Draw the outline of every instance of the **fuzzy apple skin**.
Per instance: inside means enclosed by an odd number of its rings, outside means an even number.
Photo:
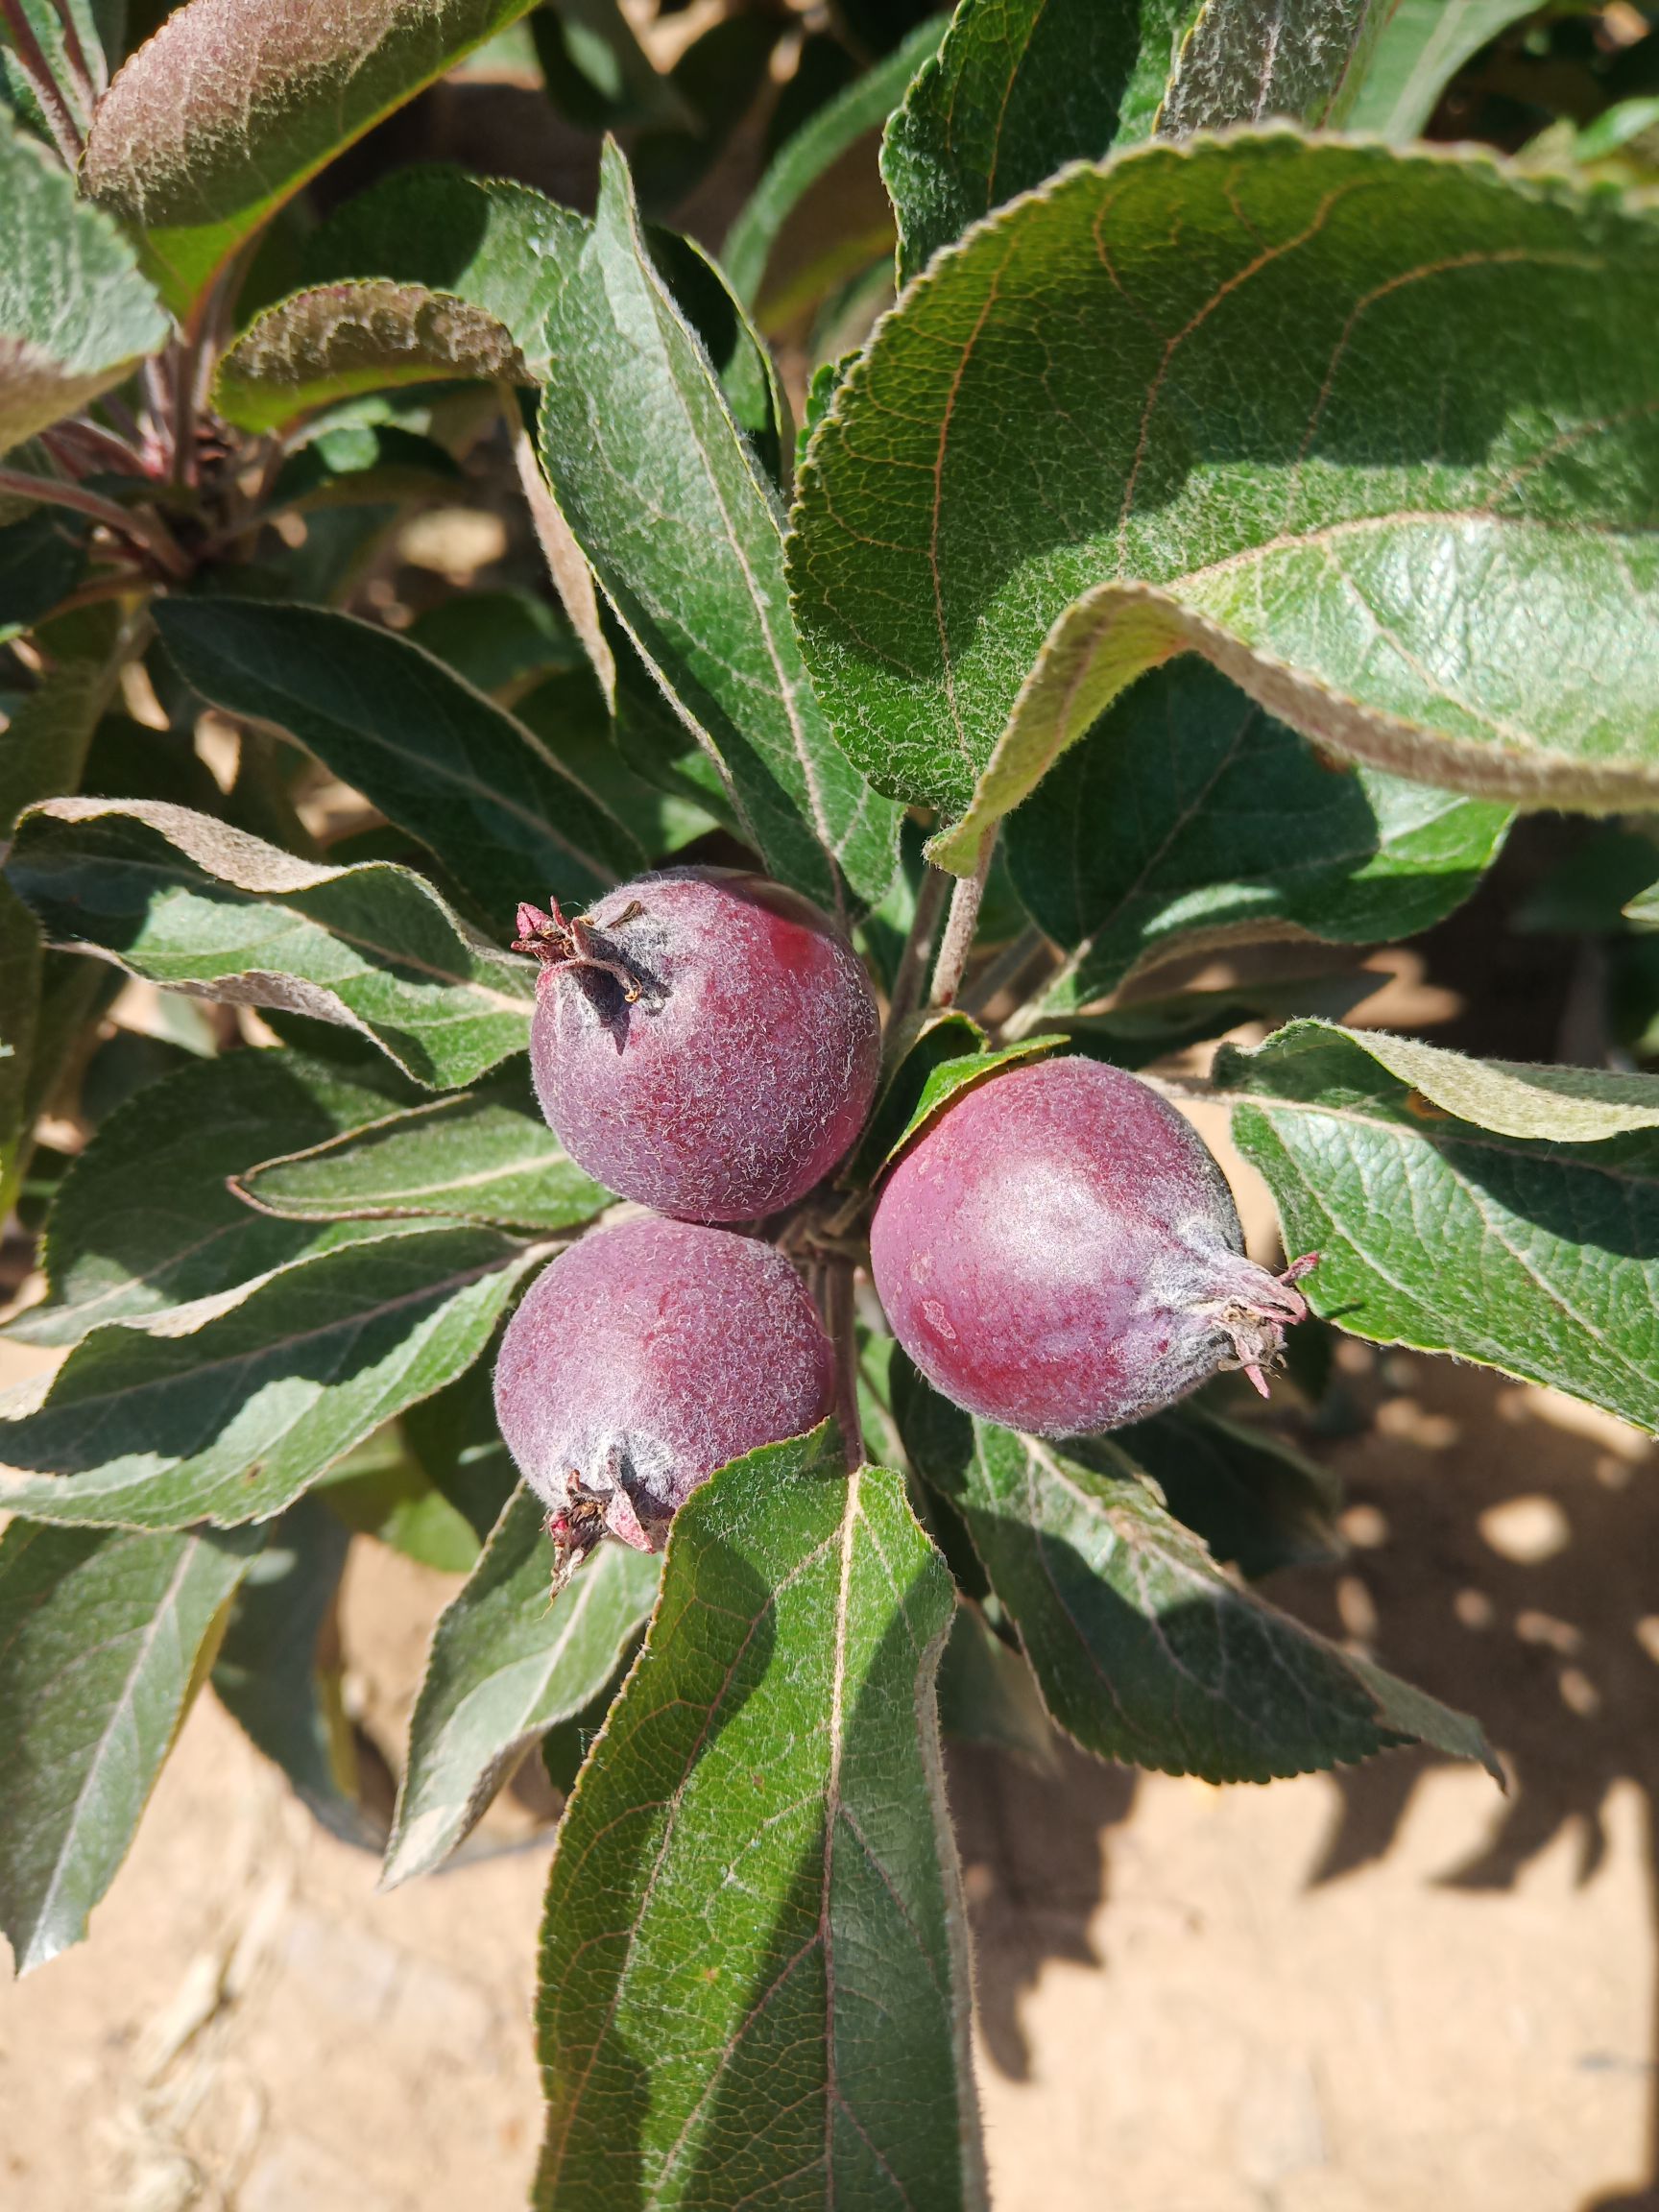
[[[774,1247],[733,1232],[663,1219],[637,1219],[589,1234],[537,1277],[507,1328],[493,1377],[499,1430],[520,1472],[548,1507],[555,1542],[579,1558],[606,1530],[641,1550],[660,1550],[672,1510],[713,1470],[755,1448],[811,1431],[831,1410],[834,1394],[833,1356],[812,1300],[790,1262]],[[589,1529],[560,1527],[580,1493],[588,1503]]]
[[[799,1199],[835,1166],[858,1135],[872,1099],[879,1062],[879,1019],[871,986],[851,945],[809,900],[754,875],[709,868],[685,868],[644,877],[606,896],[582,919],[575,959],[545,949],[530,1046],[536,1092],[548,1122],[582,1169],[618,1194],[664,1214],[706,1222],[757,1219]],[[637,994],[631,1003],[616,971],[633,975]]]
[[[1221,1170],[1190,1123],[1144,1083],[1101,1063],[1070,1057],[1012,1070],[970,1090],[904,1156],[885,1186],[872,1228],[875,1283],[899,1342],[936,1389],[973,1413],[1010,1428],[1045,1435],[1081,1434],[1133,1423],[1183,1397],[1224,1366],[1246,1367],[1255,1382],[1282,1345],[1284,1328],[1307,1312],[1299,1293],[1245,1258],[1238,1214]]]

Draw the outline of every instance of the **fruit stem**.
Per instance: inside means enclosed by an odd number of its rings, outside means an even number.
[[[862,1465],[865,1455],[858,1399],[854,1268],[848,1260],[831,1260],[824,1266],[824,1302],[826,1325],[835,1355],[836,1410],[850,1470]]]
[[[944,872],[927,864],[918,889],[914,916],[899,961],[890,997],[888,1027],[890,1032],[913,1013],[920,1002],[927,960],[936,927],[952,879]]]
[[[946,927],[932,982],[931,1000],[935,1006],[950,1007],[954,1001],[966,969],[975,934],[983,893],[996,845],[997,830],[995,827],[983,837],[973,876],[956,879]]]

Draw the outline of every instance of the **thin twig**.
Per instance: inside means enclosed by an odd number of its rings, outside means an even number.
[[[889,1003],[888,1025],[890,1032],[912,1014],[919,1003],[933,938],[951,880],[945,872],[927,865],[918,891],[913,918],[896,972]]]
[[[997,830],[994,827],[983,838],[973,876],[956,880],[931,991],[931,1002],[944,1008],[953,1004],[964,974],[977,926],[980,905],[996,844]]]
[[[136,417],[131,407],[114,392],[106,392],[94,403],[107,414],[116,434],[136,448],[143,435]]]
[[[865,1454],[857,1388],[857,1361],[853,1266],[847,1260],[830,1261],[825,1267],[825,1317],[834,1352],[836,1386],[836,1409],[849,1467],[854,1469],[863,1463]]]
[[[31,84],[60,156],[71,169],[78,167],[84,144],[83,132],[54,74],[20,0],[0,0],[0,14],[11,33],[18,62]]]
[[[0,467],[0,493],[45,504],[58,505],[79,512],[149,551],[171,576],[180,579],[189,573],[189,560],[159,519],[143,510],[128,509],[78,486]]]
[[[143,571],[134,567],[104,572],[57,603],[53,611],[55,616],[97,604],[145,591],[152,587],[152,579]]]
[[[139,456],[120,438],[97,424],[80,419],[60,422],[42,436],[47,441],[63,440],[78,447],[93,462],[119,472],[143,477],[146,473]]]
[[[975,978],[972,989],[962,994],[961,1003],[966,1011],[977,1014],[989,1006],[1003,990],[1016,987],[1026,972],[1041,955],[1051,961],[1053,954],[1045,934],[1034,925],[1029,925],[995,957]]]
[[[171,385],[172,435],[171,481],[180,488],[195,483],[195,431],[200,335],[174,341],[167,355]]]

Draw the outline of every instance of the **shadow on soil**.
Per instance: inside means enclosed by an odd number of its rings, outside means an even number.
[[[1480,1718],[1512,1775],[1481,1848],[1440,1877],[1455,1888],[1503,1889],[1565,1831],[1577,1839],[1579,1880],[1589,1881],[1606,1855],[1604,1806],[1615,1783],[1632,1779],[1649,1799],[1650,1881],[1659,1916],[1659,1464],[1633,1434],[1481,1371],[1388,1354],[1376,1360],[1355,1346],[1371,1370],[1351,1380],[1376,1419],[1366,1433],[1320,1451],[1346,1484],[1351,1552],[1335,1571],[1292,1570],[1268,1578],[1263,1593],[1330,1635],[1358,1638],[1405,1678]],[[1050,1960],[1099,1964],[1090,1927],[1111,1892],[1112,1830],[1130,1813],[1138,1777],[1068,1751],[1061,1777],[1042,1782],[998,1753],[957,1747],[951,1758],[952,1800],[975,1925],[977,1998],[992,2061],[1017,2080],[1030,2071],[1021,2002]],[[1335,1882],[1389,1853],[1432,1754],[1406,1751],[1335,1773],[1336,1812],[1311,1882]],[[1659,2212],[1659,2110],[1649,2122],[1649,2180],[1638,2189],[1582,2200],[1575,2212]],[[1586,2053],[1583,2064],[1646,2063],[1647,2055]]]

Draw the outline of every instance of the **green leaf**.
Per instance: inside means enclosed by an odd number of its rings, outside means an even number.
[[[465,1514],[436,1486],[421,1462],[404,1446],[399,1422],[377,1432],[330,1472],[322,1494],[325,1506],[349,1530],[369,1536],[421,1564],[445,1573],[466,1575],[477,1561],[481,1543]]]
[[[39,916],[50,940],[94,947],[133,974],[205,998],[287,1010],[350,1027],[373,1038],[400,1068],[427,1089],[462,1085],[526,1046],[535,987],[531,968],[473,937],[421,877],[387,862],[336,869],[302,861],[240,831],[165,803],[62,799],[34,808],[21,824],[7,870],[12,885]]]
[[[936,14],[916,28],[892,52],[820,108],[780,150],[729,230],[720,259],[738,297],[752,303],[757,300],[771,252],[793,212],[808,192],[859,139],[881,127],[900,101],[917,69],[937,49],[949,17]]]
[[[315,1145],[254,1165],[235,1179],[235,1190],[249,1205],[282,1219],[314,1222],[434,1217],[554,1232],[586,1222],[613,1202],[611,1193],[581,1172],[563,1150],[532,1099],[463,1094],[405,1110]]]
[[[85,131],[97,97],[108,85],[110,60],[118,60],[122,46],[126,0],[20,0],[21,12],[43,55],[48,67],[79,129]],[[32,120],[39,116],[39,106],[32,77],[17,60],[17,43],[11,25],[0,21],[0,107],[9,103]],[[72,24],[90,81],[84,86],[70,62],[65,16]]]
[[[1290,1248],[1322,1254],[1306,1286],[1314,1309],[1356,1335],[1453,1354],[1583,1397],[1648,1430],[1659,1429],[1659,1077],[1478,1061],[1408,1039],[1352,1034],[1318,1022],[1292,1022],[1254,1053],[1224,1047],[1215,1065],[1215,1082],[1236,1099],[1234,1140],[1271,1185]]]
[[[404,1448],[468,1523],[476,1540],[474,1553],[488,1539],[519,1478],[500,1434],[494,1413],[491,1359],[486,1357],[449,1385],[406,1411],[397,1424]]]
[[[838,1180],[854,1188],[874,1181],[912,1120],[924,1089],[933,1070],[946,1062],[983,1051],[988,1040],[979,1024],[959,1009],[926,1007],[887,1031],[884,1046],[883,1067],[876,1099],[857,1145]]]
[[[1385,1748],[1419,1741],[1498,1770],[1478,1725],[1282,1614],[1223,1574],[1199,1537],[1165,1510],[1126,1450],[1106,1437],[1055,1445],[968,1419],[901,1367],[900,1418],[913,1463],[962,1513],[999,1601],[1016,1626],[1050,1714],[1081,1745],[1102,1757],[1215,1781],[1262,1781],[1359,1760]]]
[[[213,1692],[259,1750],[282,1770],[304,1804],[329,1832],[347,1842],[376,1848],[383,1836],[358,1800],[355,1746],[341,1696],[343,1671],[337,1648],[325,1652],[351,1534],[314,1496],[301,1501],[274,1523],[234,1600],[211,1675]]]
[[[86,565],[89,523],[84,517],[60,508],[42,507],[0,528],[0,643],[7,642],[46,614],[76,587]]]
[[[886,133],[881,165],[900,223],[900,279],[916,276],[937,252],[999,204],[1040,184],[1071,159],[1093,159],[1149,135],[1181,37],[1201,10],[1196,0],[962,0],[936,58],[923,65]]]
[[[995,217],[913,286],[843,384],[804,465],[789,565],[812,675],[843,744],[883,786],[960,819],[933,854],[968,873],[986,831],[1144,668],[1196,649],[1271,711],[1341,755],[1475,795],[1597,809],[1651,804],[1659,786],[1652,478],[1659,462],[1659,361],[1644,337],[1659,308],[1659,211],[1608,191],[1523,177],[1479,155],[1406,155],[1278,133],[1136,152],[1065,176]]]
[[[456,296],[507,329],[530,372],[541,376],[549,366],[543,324],[565,270],[579,253],[589,228],[587,220],[526,186],[435,163],[397,171],[335,209],[305,244],[301,269],[308,286],[337,285],[369,278],[391,279],[405,287]]]
[[[688,129],[694,118],[688,106],[643,52],[616,0],[558,0],[534,12],[529,23],[549,93],[563,113],[584,130],[594,131],[637,124]]]
[[[940,1781],[932,1680],[955,1607],[949,1575],[911,1516],[899,1477],[876,1467],[846,1475],[831,1429],[734,1461],[696,1490],[676,1517],[647,1644],[586,1765],[560,1827],[543,1926],[538,2023],[551,2111],[534,2201],[541,2212],[639,2204],[729,2208],[760,2202],[934,2212],[983,2203],[967,2055],[962,1909]]]
[[[785,497],[794,457],[795,438],[789,403],[774,357],[722,267],[692,239],[654,224],[643,232],[652,260],[680,311],[703,346],[735,422],[744,433],[771,486]]]
[[[1110,992],[1141,966],[1240,933],[1284,934],[1284,925],[1334,943],[1396,940],[1431,926],[1470,895],[1502,847],[1510,813],[1500,802],[1458,797],[1367,767],[1337,771],[1204,661],[1189,655],[1138,680],[1007,821],[1004,850],[1020,896],[1035,921],[1070,953],[1045,1001],[1052,1011],[1077,1008]]]
[[[535,679],[577,676],[586,667],[581,649],[562,615],[548,601],[521,590],[468,590],[436,604],[418,615],[407,634],[412,640],[444,661],[467,682],[493,696],[517,693]],[[594,686],[597,711],[604,713]]]
[[[54,1199],[41,1252],[49,1294],[10,1326],[8,1334],[42,1345],[73,1344],[98,1324],[118,1321],[175,1328],[233,1303],[276,1272],[322,1250],[382,1232],[375,1224],[282,1220],[249,1208],[232,1189],[234,1178],[265,1159],[373,1122],[410,1099],[412,1091],[366,1048],[361,1069],[349,1070],[300,1051],[238,1051],[197,1063],[139,1091],[113,1114],[70,1166]]]
[[[1637,928],[1646,929],[1659,927],[1659,881],[1623,905],[1623,913]]]
[[[1346,129],[1401,142],[1416,137],[1429,121],[1444,88],[1462,64],[1510,24],[1534,12],[1533,0],[1396,0],[1383,18],[1357,94],[1344,118]]]
[[[1184,40],[1159,111],[1156,129],[1163,137],[1184,137],[1195,132],[1286,115],[1314,127],[1334,127],[1347,121],[1391,7],[1378,8],[1369,0],[1300,0],[1295,8],[1263,7],[1261,0],[1204,0]]]
[[[1253,1579],[1283,1567],[1334,1560],[1344,1549],[1335,1526],[1341,1488],[1332,1475],[1275,1436],[1225,1418],[1190,1402],[1116,1432],[1115,1441],[1156,1488],[1172,1514],[1200,1537],[1214,1557]]]
[[[221,359],[214,380],[215,405],[228,421],[252,431],[274,431],[319,408],[357,395],[450,378],[524,383],[530,380],[526,367],[505,327],[463,298],[382,279],[326,285],[297,293],[265,310]]]
[[[887,1166],[961,1094],[1005,1068],[1047,1053],[1066,1044],[1064,1036],[1044,1034],[1009,1045],[942,1061],[930,1068],[910,1117],[883,1158],[881,1165]]]
[[[552,1597],[544,1506],[523,1486],[515,1491],[472,1575],[438,1621],[412,1724],[408,1765],[380,1884],[387,1888],[436,1866],[465,1839],[527,1748],[550,1727],[580,1713],[606,1685],[655,1599],[661,1560],[605,1543],[563,1592]]]
[[[182,1336],[161,1336],[120,1326],[100,1327],[84,1339],[56,1372],[36,1407],[0,1425],[0,1507],[54,1523],[170,1529],[206,1519],[219,1527],[270,1519],[388,1419],[454,1378],[480,1356],[522,1275],[543,1255],[494,1233],[473,1229],[436,1229],[329,1252],[265,1281],[236,1307]]]
[[[0,884],[0,1204],[9,1215],[15,1201],[33,1144],[33,1129],[40,1104],[35,1080],[36,1046],[40,1015],[43,953],[39,930],[33,916],[8,885]]]
[[[517,704],[517,714],[627,827],[653,860],[671,853],[716,828],[715,814],[686,793],[702,785],[689,784],[682,770],[687,760],[712,778],[711,766],[652,685],[650,732],[641,733],[641,718],[627,678],[627,662],[618,661],[617,719],[613,724],[597,682],[589,668],[574,668],[549,677]],[[650,753],[649,775],[635,772],[634,762],[649,745],[650,733],[668,733],[679,750]],[[624,733],[632,742],[626,754]]]
[[[347,0],[321,12],[311,0],[187,0],[122,67],[97,111],[82,169],[84,191],[142,234],[145,260],[172,308],[189,320],[228,258],[322,167],[381,119],[527,11],[529,0]]]
[[[831,907],[839,903],[837,866],[860,900],[878,901],[897,867],[898,811],[872,791],[834,744],[812,692],[788,616],[779,519],[758,463],[735,423],[704,352],[649,258],[621,155],[607,148],[594,230],[548,318],[548,344],[555,362],[542,399],[541,454],[558,504],[629,633],[699,742],[722,767],[749,840],[775,875]]]
[[[639,871],[646,856],[633,836],[529,730],[418,646],[393,633],[334,611],[246,600],[171,600],[156,605],[156,617],[163,641],[181,675],[204,698],[228,712],[287,732],[397,825],[420,838],[505,934],[519,897],[552,893],[586,902]]]
[[[254,1545],[249,1537],[189,1532],[164,1537],[48,1528],[14,1519],[0,1537],[0,1743],[5,1745],[7,1816],[0,1823],[0,1918],[20,1974],[47,1961],[84,1936],[87,1918],[118,1870],[198,1681],[216,1620],[247,1569]]]
[[[94,731],[115,686],[117,668],[112,659],[65,658],[36,690],[14,705],[0,735],[0,835],[9,834],[23,810],[41,799],[76,789]]]
[[[1052,1777],[1059,1773],[1058,1743],[1026,1661],[993,1631],[978,1605],[962,1599],[939,1667],[938,1695],[941,1732],[948,1740],[991,1745],[1019,1757],[1035,1771]]]
[[[7,211],[7,252],[0,259],[0,454],[89,401],[123,378],[133,364],[164,344],[169,325],[153,290],[138,273],[132,251],[113,222],[77,198],[73,177],[0,108],[0,204]]]

